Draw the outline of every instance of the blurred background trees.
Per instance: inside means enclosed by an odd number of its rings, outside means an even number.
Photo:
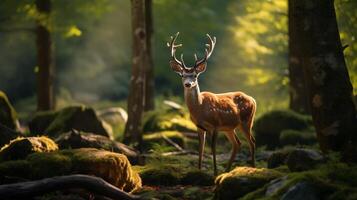
[[[301,112],[293,106],[291,101],[295,83],[292,77],[299,77],[289,66],[288,51],[288,0],[262,1],[243,0],[235,1],[199,1],[153,0],[152,5],[153,26],[152,47],[156,96],[182,96],[182,90],[179,79],[168,67],[168,51],[165,44],[173,33],[181,31],[181,41],[184,45],[182,50],[189,65],[193,63],[193,54],[198,53],[200,57],[203,52],[206,32],[216,36],[218,41],[215,53],[208,65],[207,72],[200,79],[203,90],[218,92],[237,90],[245,91],[255,97],[258,103],[258,115],[274,108],[288,107],[290,102],[290,107]],[[92,104],[97,102],[114,101],[126,101],[131,71],[131,43],[130,1],[100,0],[77,0],[64,2],[53,1],[51,16],[52,27],[50,31],[54,48],[54,61],[56,68],[53,82],[56,95],[56,106],[62,107],[70,102],[80,102]],[[35,35],[33,31],[36,25],[35,0],[14,1],[3,0],[0,5],[0,89],[5,91],[20,112],[23,110],[32,111],[36,110],[36,80],[37,64]],[[344,52],[349,73],[356,95],[357,77],[357,62],[355,38],[357,34],[355,26],[357,4],[351,0],[336,0],[335,4],[342,45],[349,45]],[[294,74],[289,79],[289,70]]]

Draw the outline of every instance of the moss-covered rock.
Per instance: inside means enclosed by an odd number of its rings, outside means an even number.
[[[309,170],[313,168],[317,165],[325,162],[325,159],[323,155],[319,152],[315,150],[311,149],[294,149],[294,150],[290,152],[287,158],[286,162],[288,166],[291,171],[300,171]]]
[[[82,132],[75,130],[70,131],[62,134],[57,138],[55,140],[58,145],[59,145],[60,149],[66,149],[89,148],[93,148],[102,149],[119,153],[126,155],[129,160],[132,164],[143,164],[144,160],[139,154],[136,150],[122,143],[111,140],[107,137],[90,133]]]
[[[58,112],[52,111],[39,111],[41,112],[37,112],[28,124],[30,132],[34,134],[38,134],[45,133],[46,130],[54,120],[58,114]]]
[[[284,146],[289,145],[310,145],[316,143],[317,141],[315,132],[306,130],[302,131],[288,129],[281,131],[281,132],[279,140],[280,140],[280,144]]]
[[[30,179],[30,180],[62,175],[77,174],[85,174],[97,176],[102,178],[108,182],[125,191],[130,192],[140,187],[141,187],[141,180],[138,174],[132,170],[130,163],[125,155],[107,151],[90,148],[83,148],[81,149],[65,150],[46,153],[35,153],[28,156],[26,160],[10,161],[0,163],[0,182],[2,183],[6,181],[6,177],[14,175],[14,171],[17,173],[15,177]],[[22,171],[26,171],[25,175]]]
[[[188,112],[187,114],[182,111],[164,109],[159,111],[154,111],[148,114],[145,118],[143,127],[143,131],[146,132],[153,132],[164,131],[168,130],[179,131],[196,132],[197,128],[189,118]]]
[[[293,149],[285,149],[287,150],[283,150],[277,151],[275,152],[270,155],[267,161],[267,168],[272,169],[272,168],[276,168],[278,167],[286,164],[286,161],[288,156]]]
[[[113,137],[111,127],[107,124],[99,119],[93,109],[88,107],[82,106],[70,106],[56,112],[42,112],[38,114],[31,120],[30,125],[30,129],[31,133],[35,135],[43,133],[53,138],[57,137],[62,133],[70,131],[71,129],[75,129],[80,131],[89,132],[108,137],[112,139]]]
[[[258,146],[266,145],[270,149],[280,146],[279,138],[280,138],[281,131],[288,129],[295,130],[303,130],[308,128],[311,124],[311,118],[307,116],[299,114],[290,110],[276,110],[267,113],[262,116],[255,122],[254,129],[256,140]]]
[[[17,115],[15,110],[10,103],[5,93],[1,91],[0,92],[0,124],[4,125],[9,128],[14,130],[18,129],[18,124]]]
[[[186,143],[186,141],[185,137],[181,132],[175,131],[161,131],[163,132],[158,132],[149,134],[145,134],[143,137],[143,149],[147,151],[148,150],[152,149],[157,145],[165,146],[166,145],[172,146],[173,145],[169,144],[167,139],[168,139],[179,145],[181,147],[185,147]]]
[[[10,141],[11,142],[0,149],[0,161],[14,160],[26,158],[29,154],[37,152],[49,152],[53,151],[58,150],[58,147],[56,143],[48,137],[43,136],[41,137],[19,137],[15,139]]]
[[[218,176],[215,181],[216,186],[215,191],[215,199],[237,199],[263,186],[270,181],[279,177],[283,174],[274,170],[263,168],[238,167],[237,167],[228,173],[224,173]]]
[[[246,195],[240,199],[247,200],[251,200],[260,199],[264,200],[281,199],[297,199],[294,197],[301,197],[298,199],[320,199],[335,200],[356,199],[357,195],[357,165],[349,165],[341,163],[332,162],[321,166],[319,168],[307,171],[291,173],[279,180],[280,179],[275,180],[264,186]],[[270,189],[274,186],[274,190]]]

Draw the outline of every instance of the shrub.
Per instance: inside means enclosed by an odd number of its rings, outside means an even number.
[[[281,132],[279,140],[280,140],[280,144],[284,146],[287,145],[298,145],[296,144],[305,145],[310,145],[316,143],[317,140],[316,137],[315,133],[310,131],[304,130],[306,131],[301,131],[288,129],[281,131]]]

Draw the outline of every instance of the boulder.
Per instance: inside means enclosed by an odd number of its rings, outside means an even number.
[[[144,162],[143,158],[139,154],[136,150],[122,143],[111,140],[107,137],[91,133],[81,132],[74,129],[66,133],[61,134],[58,138],[55,139],[56,143],[59,145],[60,149],[66,149],[89,148],[93,148],[102,149],[119,153],[126,155],[130,162],[134,165],[139,164],[143,164]]]
[[[0,148],[4,146],[4,145],[9,143],[12,140],[22,135],[21,134],[21,133],[15,131],[0,123]]]
[[[307,182],[299,182],[288,189],[288,191],[282,195],[281,200],[317,200],[321,199],[319,196],[319,192],[315,187],[314,185]]]
[[[110,125],[107,124],[99,119],[95,113],[94,109],[88,107],[82,106],[70,106],[56,112],[42,112],[38,114],[31,120],[30,125],[30,130],[31,134],[35,135],[40,134],[45,134],[50,137],[54,138],[58,137],[61,133],[67,132],[73,129],[79,130],[80,131],[89,132],[108,137],[112,139],[113,137],[112,131]]]
[[[288,181],[288,176],[283,176],[285,177],[278,178],[273,180],[267,185],[265,193],[265,196],[270,196],[268,197],[272,196],[278,191],[286,185]]]
[[[263,186],[270,181],[277,178],[283,175],[279,172],[274,170],[263,168],[239,167],[237,167],[228,173],[224,173],[218,176],[215,181],[216,186],[215,191],[215,199],[237,199]]]
[[[311,124],[311,118],[307,116],[299,114],[293,111],[289,110],[275,110],[270,112],[266,113],[258,119],[253,126],[258,147],[259,146],[266,145],[268,149],[273,149],[280,146],[279,138],[280,138],[281,131],[288,129],[297,130],[303,130],[308,128]]]
[[[0,149],[0,161],[17,160],[26,158],[29,154],[37,152],[49,152],[58,150],[58,147],[56,143],[48,137],[43,136],[41,137],[19,137],[15,139],[10,141],[11,142]]]
[[[19,125],[16,112],[15,110],[10,103],[5,93],[1,91],[0,92],[0,124],[1,124],[13,130],[17,130],[19,127]]]
[[[272,169],[272,168],[276,168],[282,165],[285,165],[288,156],[292,150],[293,149],[288,149],[286,150],[277,151],[273,153],[269,156],[269,157],[267,161],[267,168]]]
[[[286,162],[290,170],[291,171],[295,172],[296,171],[302,171],[309,170],[313,169],[316,165],[323,163],[324,163],[325,159],[323,155],[317,151],[316,150],[308,149],[295,149],[289,153],[289,155],[287,158]]]
[[[208,173],[203,170],[195,170],[185,173],[181,180],[181,184],[184,185],[192,185],[205,186],[209,186],[214,185],[214,178],[212,174],[210,173]]]
[[[93,175],[94,176],[100,177],[122,190],[127,192],[131,192],[141,187],[141,180],[138,174],[134,171],[133,171],[130,163],[125,155],[98,149],[90,148],[84,148],[80,149],[64,150],[45,153],[34,153],[30,155],[24,160],[9,161],[0,163],[0,183],[5,183],[9,176],[16,175],[16,177],[29,180],[33,180],[62,175],[79,174]]]

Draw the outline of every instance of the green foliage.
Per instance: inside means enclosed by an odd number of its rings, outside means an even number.
[[[293,130],[301,130],[308,129],[311,124],[311,118],[297,113],[290,110],[275,110],[265,114],[258,119],[253,127],[254,128],[257,145],[267,145],[267,148],[271,149],[276,147],[280,145],[279,139],[280,137],[281,131],[288,129]]]
[[[356,22],[357,18],[356,10],[357,6],[357,2],[352,0],[338,0],[334,1],[340,35],[342,45],[348,45],[348,47],[344,50],[344,54],[352,85],[353,85],[353,91],[354,95],[357,95],[357,45],[356,40],[357,36],[357,32],[356,30],[357,26]]]

